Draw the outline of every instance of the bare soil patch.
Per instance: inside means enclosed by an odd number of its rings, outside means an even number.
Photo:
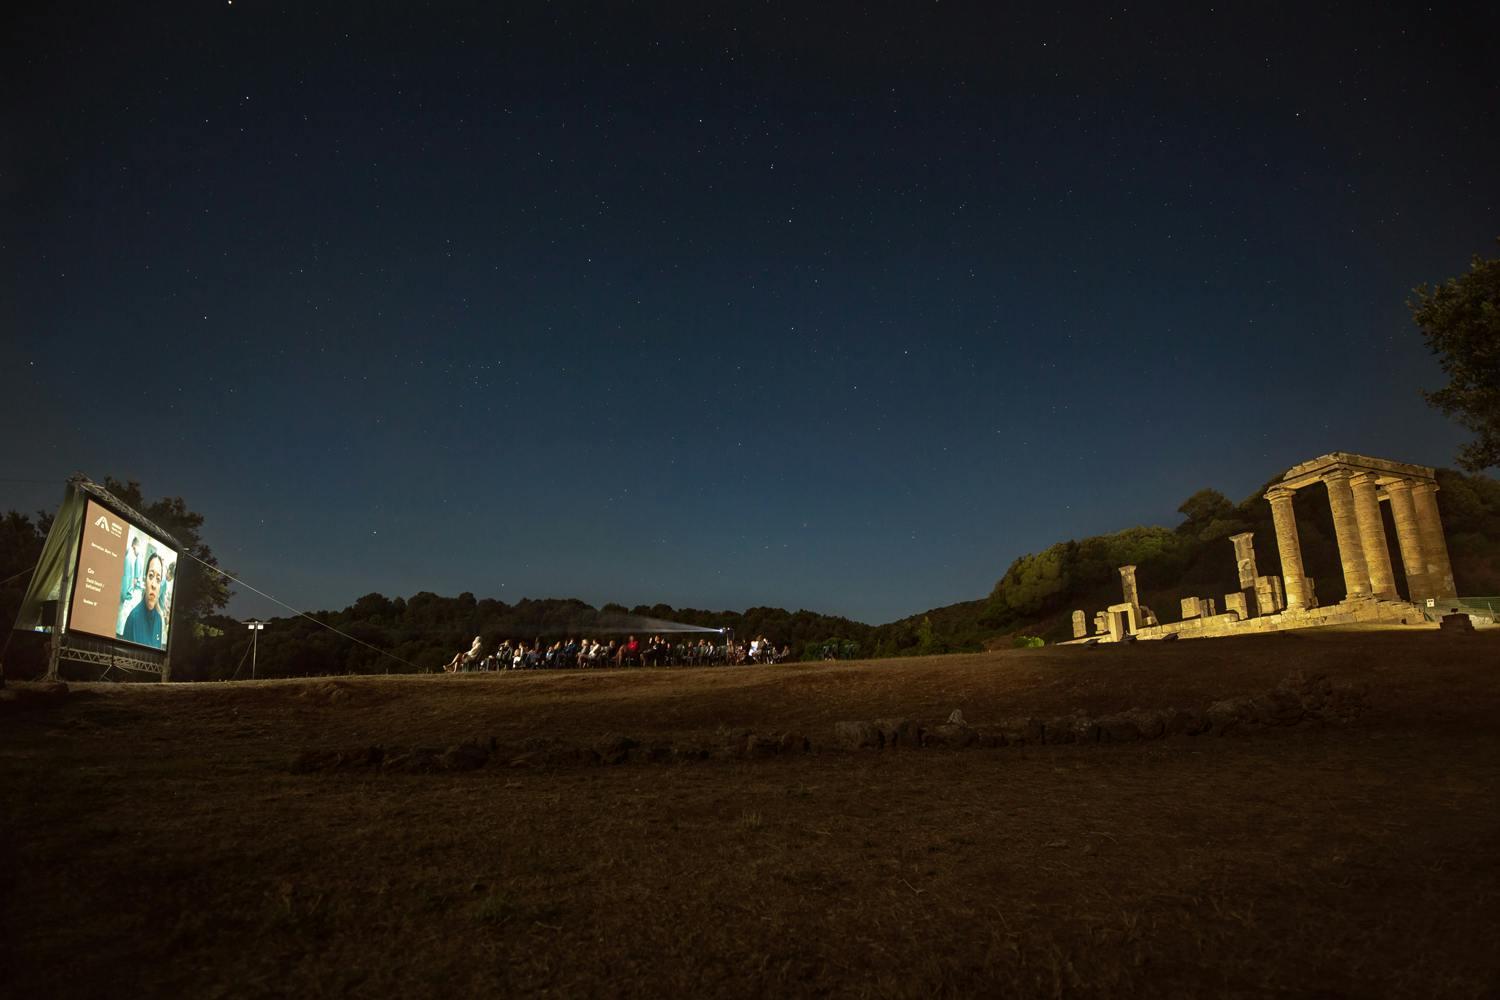
[[[0,993],[16,996],[467,995],[505,991],[561,995],[811,995],[1487,996],[1500,984],[1500,806],[1500,636],[1362,631],[783,667],[371,678],[192,686],[75,686],[66,699],[0,711]],[[833,749],[838,721],[906,717],[936,727],[958,708],[970,723],[1201,705],[1270,689],[1293,670],[1367,688],[1368,707],[1355,723],[1135,743],[858,752]],[[294,774],[297,754],[362,746],[444,747],[473,739],[590,745],[613,733],[645,743],[706,741],[724,728],[805,733],[814,752],[770,757],[565,767],[515,766],[499,757],[471,771],[404,774],[373,768]]]

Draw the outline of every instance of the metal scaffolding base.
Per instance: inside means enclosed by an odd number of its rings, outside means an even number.
[[[132,648],[122,648],[119,644],[90,639],[73,633],[53,634],[47,674],[49,680],[58,680],[62,660],[106,667],[99,680],[106,679],[114,669],[126,670],[157,675],[164,680],[170,679],[170,660],[168,656],[152,657],[149,652],[141,653]]]

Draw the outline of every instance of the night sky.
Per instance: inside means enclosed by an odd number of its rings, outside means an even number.
[[[1443,380],[1403,305],[1412,286],[1460,274],[1500,236],[1500,16],[1473,9],[1301,4],[997,13],[998,4],[539,4],[219,3],[45,4],[9,17],[0,109],[0,315],[6,348],[0,407],[7,443],[0,509],[55,508],[68,473],[139,479],[148,496],[179,495],[206,517],[205,536],[224,566],[299,608],[339,608],[365,593],[545,597],[716,608],[802,607],[876,623],[986,593],[1015,556],[1067,538],[1177,520],[1176,506],[1205,485],[1239,500],[1290,464],[1336,449],[1444,466],[1465,434],[1420,398]],[[283,612],[244,593],[230,607],[239,616]]]

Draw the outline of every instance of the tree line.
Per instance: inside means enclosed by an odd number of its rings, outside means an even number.
[[[987,596],[876,626],[812,611],[755,606],[742,612],[610,603],[597,608],[577,599],[524,599],[513,604],[467,592],[448,597],[425,591],[406,597],[369,593],[345,608],[269,620],[257,643],[255,670],[259,678],[434,671],[479,634],[491,648],[504,638],[549,641],[567,636],[649,634],[660,621],[732,631],[743,640],[763,634],[802,660],[820,660],[831,647],[843,656],[882,657],[960,652],[1016,644],[1031,635],[1053,642],[1070,637],[1073,609],[1098,610],[1121,599],[1118,565],[1135,564],[1142,601],[1164,621],[1175,620],[1180,597],[1221,595],[1239,588],[1230,535],[1251,530],[1260,573],[1280,572],[1274,530],[1263,487],[1236,505],[1215,489],[1200,489],[1180,505],[1181,522],[1174,527],[1142,526],[1066,542],[1015,558]],[[185,578],[172,651],[174,677],[183,680],[219,680],[249,676],[250,636],[242,622],[222,614],[231,593],[223,577],[185,560],[196,576]],[[1437,472],[1440,502],[1456,579],[1464,594],[1500,594],[1500,481],[1444,469]],[[30,517],[11,510],[0,521],[1,613],[13,623],[52,517],[45,511]],[[1319,603],[1334,603],[1344,596],[1331,512],[1320,490],[1296,494],[1297,518],[1306,573],[1316,579]],[[106,480],[106,487],[174,535],[207,564],[216,564],[200,536],[203,520],[180,497],[145,503],[138,483]],[[15,632],[7,649],[6,672],[12,677],[36,673],[44,659],[43,637]],[[1392,546],[1392,559],[1400,579],[1399,548]],[[1395,538],[1387,509],[1387,537]]]

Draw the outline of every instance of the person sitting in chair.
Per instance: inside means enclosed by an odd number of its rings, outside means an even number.
[[[460,652],[444,666],[444,672],[455,673],[467,668],[480,657],[482,648],[482,636],[476,635],[473,640],[471,647],[467,650]]]

